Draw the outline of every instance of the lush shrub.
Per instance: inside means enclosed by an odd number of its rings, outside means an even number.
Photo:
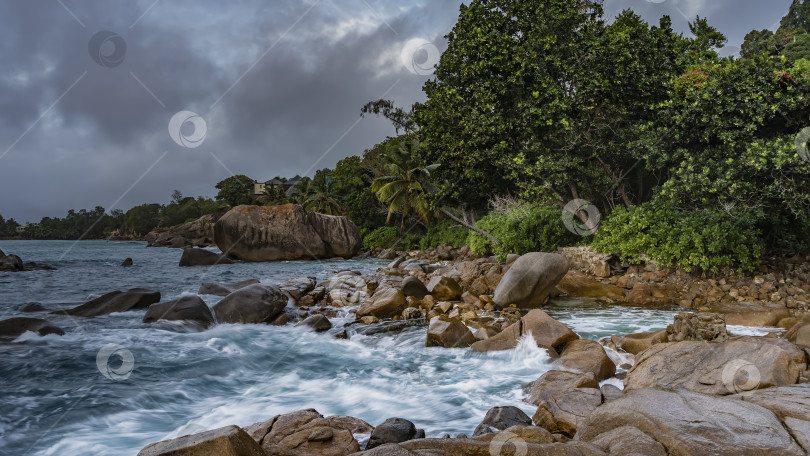
[[[445,245],[452,245],[455,249],[466,245],[469,231],[464,227],[451,220],[443,220],[429,226],[426,234],[420,241],[420,248],[424,250]]]
[[[391,248],[399,250],[412,250],[418,248],[421,235],[413,233],[407,234],[403,237],[399,235],[399,228],[391,226],[383,226],[368,232],[360,232],[363,236],[362,248],[365,250],[371,250],[378,247],[384,249]]]
[[[680,267],[687,271],[699,270],[717,272],[724,267],[741,271],[751,271],[758,265],[764,243],[756,226],[758,219],[753,213],[740,210],[719,208],[687,211],[678,209],[672,202],[650,202],[643,205],[629,208],[618,208],[602,223],[593,243],[593,248],[599,251],[620,254],[623,259],[631,263],[639,263],[641,253],[664,265]]]
[[[475,226],[490,233],[500,241],[503,246],[497,247],[488,239],[482,235],[474,232],[469,232],[467,241],[472,252],[478,255],[482,255],[490,251],[496,254],[499,261],[503,261],[508,253],[524,254],[533,251],[554,251],[558,247],[576,244],[581,238],[567,230],[563,222],[562,212],[559,208],[547,206],[543,207],[534,207],[514,209],[504,213],[498,212],[492,212],[478,221]]]

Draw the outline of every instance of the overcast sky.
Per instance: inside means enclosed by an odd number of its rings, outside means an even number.
[[[357,154],[395,133],[385,120],[358,117],[363,103],[384,97],[406,106],[423,99],[421,86],[431,75],[422,65],[447,46],[442,38],[457,20],[459,0],[228,0],[152,0],[130,1],[72,0],[0,0],[0,215],[32,223],[44,216],[65,216],[66,210],[95,207],[126,209],[145,202],[167,203],[174,188],[189,196],[215,196],[215,183],[235,173],[266,181],[277,175],[311,174],[347,156]],[[791,0],[605,0],[608,18],[629,7],[656,25],[660,15],[670,15],[677,30],[687,32],[687,18],[702,15],[729,37],[728,53],[737,53],[745,34],[752,29],[775,28]]]

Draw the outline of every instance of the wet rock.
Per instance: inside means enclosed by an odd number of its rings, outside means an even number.
[[[667,327],[667,338],[669,342],[678,342],[686,340],[697,341],[711,341],[722,342],[728,339],[725,320],[720,314],[706,313],[682,313],[675,316],[673,324]]]
[[[416,277],[412,276],[408,276],[403,279],[402,284],[402,290],[405,296],[412,296],[416,298],[421,300],[428,294],[428,290],[424,283]]]
[[[0,250],[0,272],[16,272],[23,271],[25,268],[22,261],[19,256],[11,254],[6,255],[5,253]]]
[[[556,254],[539,252],[534,252],[523,255],[513,263],[501,280],[496,289],[493,298],[494,303],[501,307],[506,307],[510,304],[515,304],[520,308],[535,308],[544,305],[555,286],[565,275],[568,270],[569,262],[564,256]]]
[[[274,286],[268,285],[254,284],[238,290],[226,296],[213,307],[218,322],[223,323],[249,324],[254,323],[269,323],[282,313],[288,302],[287,296]]]
[[[214,324],[214,318],[212,312],[203,300],[198,296],[183,296],[176,299],[160,303],[150,305],[142,321],[145,323],[154,323],[160,320],[181,321],[189,321],[199,324],[202,328],[207,328]]]
[[[316,315],[312,315],[303,320],[295,325],[297,327],[308,327],[318,332],[327,331],[332,328],[332,325],[328,318],[322,315],[318,314]]]
[[[545,373],[533,382],[527,402],[538,406],[541,402],[548,401],[559,396],[566,391],[573,388],[598,388],[598,382],[592,372],[580,373],[553,370]]]
[[[64,331],[60,328],[44,319],[25,317],[16,317],[0,321],[0,339],[8,340],[12,340],[29,331],[37,334],[43,336],[50,334],[65,335]]]
[[[133,310],[146,308],[155,303],[160,301],[161,294],[157,291],[140,288],[134,288],[125,292],[115,291],[108,293],[74,308],[65,310],[52,311],[51,314],[70,315],[84,317],[92,317]]]
[[[198,294],[203,295],[210,295],[225,296],[247,286],[260,283],[260,281],[256,279],[249,279],[241,282],[221,283],[206,282],[202,283],[198,291]]]
[[[324,417],[312,408],[284,415],[277,416],[266,422],[256,423],[246,429],[253,439],[258,442],[267,455],[290,456],[343,456],[360,451],[359,445],[352,434],[359,429],[357,424],[360,420],[343,417]]]
[[[611,342],[618,348],[623,350],[628,353],[637,354],[647,349],[656,344],[667,342],[668,338],[667,330],[659,330],[661,331],[630,334],[625,336],[611,336]]]
[[[261,447],[241,428],[233,425],[193,435],[180,437],[176,439],[158,442],[148,445],[139,452],[137,456],[267,456]]]
[[[371,434],[370,438],[366,447],[368,449],[372,449],[385,444],[399,443],[411,440],[417,437],[417,430],[413,422],[400,418],[389,418],[379,425],[375,427]]]
[[[428,328],[425,347],[438,346],[449,348],[467,347],[474,343],[476,340],[468,327],[459,320],[443,316],[437,316],[431,319]]]
[[[761,406],[771,411],[775,414],[805,451],[810,452],[810,385],[804,384],[772,388],[742,393],[738,397],[745,401]]]
[[[359,230],[353,222],[345,217],[332,216],[306,211],[299,205],[288,204],[275,206],[237,206],[226,213],[215,223],[214,232],[217,246],[234,258],[245,261],[262,261],[328,259],[335,257],[351,258],[358,252],[362,241]]]
[[[553,349],[557,354],[571,341],[579,338],[574,332],[539,309],[534,309],[524,316],[516,323],[511,325],[500,333],[488,339],[475,342],[472,346],[473,350],[481,352],[512,349],[516,347],[521,336],[531,334],[539,348]]]
[[[516,407],[512,406],[497,406],[490,409],[485,416],[483,420],[475,429],[473,433],[473,437],[504,430],[513,426],[532,426],[531,418],[526,415],[523,411]]]
[[[618,286],[602,283],[577,271],[571,270],[559,281],[556,287],[559,291],[569,296],[587,297],[600,298],[623,299],[626,291]]]
[[[209,250],[197,248],[185,248],[180,259],[179,266],[183,267],[198,266],[208,266],[226,264],[233,264],[233,261],[229,258],[223,255],[218,254]]]
[[[578,372],[593,372],[597,381],[604,380],[613,376],[616,371],[616,366],[606,353],[603,346],[596,341],[581,339],[570,341],[558,358],[552,364],[555,368],[565,370],[570,370]]]
[[[384,288],[376,290],[374,294],[361,305],[357,312],[357,317],[372,316],[380,318],[392,318],[401,314],[405,308],[406,302],[405,295],[401,290],[394,288]]]
[[[703,393],[725,395],[753,389],[795,384],[799,377],[799,370],[788,353],[774,345],[735,341],[729,341],[721,343],[711,343],[700,341],[685,341],[656,345],[638,355],[634,367],[628,372],[625,384],[625,391],[646,388],[659,388],[672,389],[680,387]]]
[[[810,347],[810,330],[806,329],[810,327],[810,314],[805,314],[802,318],[795,323],[788,329],[782,337],[798,345]]]
[[[773,413],[763,407],[738,400],[684,390],[667,391],[654,389],[638,389],[626,393],[623,397],[604,404],[595,410],[579,428],[575,439],[586,442],[605,442],[605,434],[623,427],[632,427],[663,445],[669,454],[686,455],[708,454],[721,456],[726,455],[737,455],[745,448],[745,453],[767,456],[797,456],[804,453]],[[639,440],[640,434],[626,429],[611,435],[627,435],[631,431]]]
[[[132,258],[127,257],[121,264],[121,266],[126,267],[131,266],[133,265],[133,261]]]
[[[436,299],[440,301],[451,301],[459,299],[462,293],[462,289],[455,279],[444,276],[436,276],[431,279],[427,286],[428,292]]]
[[[531,456],[604,456],[605,454],[597,447],[588,443],[573,441],[565,443],[548,443],[540,444],[521,441],[519,436],[506,430],[496,434],[485,435],[468,439],[425,439],[413,440],[399,444],[398,447],[416,454],[426,456],[516,456],[520,455]],[[373,453],[377,456],[401,454],[399,453]],[[367,454],[362,452],[362,456]]]
[[[29,302],[16,309],[20,312],[27,313],[36,312],[40,312],[49,311],[43,305],[37,302]]]
[[[315,277],[304,277],[302,278],[293,278],[287,280],[279,286],[280,290],[286,293],[295,300],[298,301],[300,298],[314,289],[316,285],[316,281]]]

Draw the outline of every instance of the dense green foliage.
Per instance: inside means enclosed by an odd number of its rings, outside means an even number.
[[[752,271],[759,263],[759,259],[764,247],[764,242],[756,226],[758,218],[751,212],[726,208],[686,211],[677,208],[672,202],[654,201],[630,208],[619,208],[612,213],[597,232],[592,246],[599,251],[620,254],[623,260],[633,263],[640,263],[642,253],[662,264],[681,268],[687,271],[699,270],[717,272],[723,269],[733,269],[741,271]]]
[[[391,226],[382,226],[370,232],[364,233],[362,247],[365,250],[372,250],[378,248],[383,249],[412,250],[419,247],[420,235],[413,233],[409,233],[401,236],[398,228]]]
[[[234,175],[223,180],[216,184],[216,187],[219,191],[216,197],[217,200],[222,201],[232,206],[247,204],[252,204],[254,200],[253,197],[253,179],[244,175]]]
[[[492,212],[478,221],[476,226],[489,232],[502,242],[502,247],[494,246],[488,239],[477,233],[469,232],[468,243],[473,253],[482,255],[492,251],[500,261],[505,260],[507,254],[512,253],[522,254],[534,251],[555,251],[558,247],[574,245],[582,239],[566,229],[563,222],[562,211],[556,207],[546,206],[530,206],[523,208],[512,209],[506,212]]]
[[[450,245],[455,248],[459,248],[467,244],[468,235],[469,231],[464,227],[448,219],[444,219],[429,226],[426,233],[421,239],[419,244],[421,249],[428,249],[446,245]]]
[[[2,215],[0,215],[0,237],[11,237],[16,235],[16,229],[21,225],[12,218],[7,220],[4,219]]]

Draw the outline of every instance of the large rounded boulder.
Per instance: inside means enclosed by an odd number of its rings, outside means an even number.
[[[539,252],[533,252],[523,255],[515,261],[500,281],[494,293],[493,300],[495,304],[503,308],[513,304],[520,308],[526,309],[539,307],[545,304],[550,294],[559,281],[565,276],[569,268],[569,260],[565,257],[558,254]]]
[[[244,261],[264,261],[320,259],[336,257],[352,258],[359,250],[362,241],[358,227],[346,217],[331,216],[313,212],[308,212],[298,205],[289,204],[277,206],[236,206],[219,219],[214,227],[215,241],[218,247],[230,257]]]
[[[218,323],[247,324],[270,323],[283,312],[289,299],[277,286],[254,284],[238,290],[228,295],[214,306],[214,311]]]

